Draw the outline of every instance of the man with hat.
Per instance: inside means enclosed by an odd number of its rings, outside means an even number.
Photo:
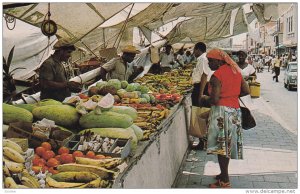
[[[132,82],[134,78],[140,74],[144,69],[143,67],[138,67],[140,68],[130,66],[130,65],[133,61],[136,55],[140,53],[140,51],[136,49],[136,47],[131,45],[127,45],[126,47],[122,49],[123,54],[119,57],[116,57],[112,59],[108,62],[103,65],[100,70],[100,74],[97,78],[97,79],[101,79],[104,81],[112,79],[117,79],[121,81],[125,80],[129,82]]]
[[[44,61],[40,68],[39,79],[40,80],[41,94],[40,99],[52,99],[62,101],[67,97],[71,96],[71,92],[79,92],[81,89],[80,84],[75,82],[69,82],[66,73],[63,63],[67,63],[69,58],[71,57],[71,53],[75,50],[75,46],[64,41],[64,40],[60,40],[54,45],[53,49],[55,50],[54,54]]]

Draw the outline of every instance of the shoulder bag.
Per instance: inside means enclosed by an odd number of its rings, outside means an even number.
[[[245,107],[240,107],[241,111],[242,128],[245,130],[247,130],[255,127],[256,126],[256,122],[250,111],[246,106],[242,100],[241,101],[241,97],[240,100]]]

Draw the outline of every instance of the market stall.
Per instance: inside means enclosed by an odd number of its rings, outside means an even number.
[[[45,100],[32,104],[4,105],[4,123],[9,125],[6,135],[7,141],[26,140],[24,149],[25,155],[18,154],[19,161],[10,153],[18,146],[3,147],[10,150],[5,154],[8,158],[5,164],[8,170],[6,176],[9,178],[21,172],[21,179],[7,180],[6,187],[15,181],[27,187],[39,188],[50,187],[58,188],[87,187],[142,188],[169,188],[173,183],[187,149],[188,143],[187,133],[189,120],[189,107],[191,85],[190,78],[193,65],[191,64],[185,69],[176,69],[164,75],[146,74],[130,84],[113,79],[106,82],[100,81],[89,87],[88,92],[66,98],[63,103],[53,100]],[[89,172],[88,177],[94,177],[87,180],[82,179],[83,185],[75,184],[76,171]],[[39,186],[22,181],[23,173],[30,173],[27,178],[34,182],[39,181]],[[9,166],[10,163],[18,163],[21,169],[16,171]],[[43,144],[51,147],[48,151],[43,150]],[[165,176],[157,179],[163,168]],[[94,182],[97,176],[102,182]],[[62,181],[69,183],[62,187]],[[45,176],[39,180],[37,176]],[[140,177],[139,182],[136,181],[136,177]],[[44,136],[47,132],[49,136]]]
[[[3,130],[5,139],[3,145],[4,162],[3,166],[4,188],[167,188],[171,188],[188,148],[188,131],[190,122],[192,81],[191,77],[195,62],[165,73],[156,75],[147,72],[152,65],[159,62],[159,55],[155,60],[151,59],[150,52],[158,54],[161,47],[166,44],[206,42],[218,40],[246,32],[248,27],[243,7],[244,3],[188,3],[146,3],[142,4],[128,3],[109,4],[105,3],[50,3],[31,3],[27,4],[5,3],[4,10],[6,22],[13,16],[34,26],[42,27],[43,35],[49,36],[47,47],[36,53],[41,54],[46,50],[50,50],[56,40],[53,35],[66,40],[80,51],[86,50],[89,56],[95,57],[94,64],[97,68],[67,80],[83,84],[94,82],[78,93],[74,93],[62,102],[50,99],[40,101],[40,92],[33,94],[22,94],[22,98],[7,104],[3,103]],[[94,78],[101,73],[99,59],[108,59],[101,55],[103,49],[111,49],[118,52],[125,46],[133,42],[133,31],[136,27],[150,43],[141,45],[141,52],[134,62],[144,67],[144,71],[131,83],[114,79],[96,82]],[[269,5],[253,4],[255,15],[262,22],[266,22],[264,15]],[[17,62],[10,54],[7,58],[7,73],[11,73],[9,65]],[[158,29],[171,23],[172,27],[163,36]],[[159,42],[152,39],[152,34],[159,34]],[[30,58],[24,50],[20,49],[23,58]],[[42,60],[34,64],[34,69],[41,64]],[[34,73],[32,68],[29,73],[26,77]],[[50,24],[54,28],[43,28]],[[63,13],[61,7],[67,7]]]

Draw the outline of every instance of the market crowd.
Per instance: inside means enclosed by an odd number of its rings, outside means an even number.
[[[194,45],[194,48],[180,48],[176,53],[171,44],[166,44],[158,52],[158,62],[153,64],[148,73],[157,74],[164,74],[178,68],[184,68],[193,63],[192,82],[193,86],[192,97],[192,112],[191,127],[190,131],[198,131],[198,135],[191,140],[192,149],[206,150],[208,154],[213,154],[217,156],[221,173],[215,177],[217,181],[209,185],[210,188],[231,188],[228,170],[230,159],[243,159],[243,131],[241,123],[241,114],[239,97],[250,94],[248,82],[256,79],[256,74],[261,72],[264,65],[268,65],[268,71],[272,70],[276,73],[272,79],[277,81],[281,66],[286,66],[289,61],[297,59],[293,56],[284,55],[282,56],[271,56],[260,57],[248,55],[246,51],[242,50],[238,51],[236,60],[234,60],[232,54],[217,48],[207,50],[206,43],[199,42]],[[81,91],[81,84],[69,80],[67,68],[71,54],[75,49],[74,45],[66,43],[62,41],[58,41],[54,46],[55,52],[41,65],[40,72],[41,99],[45,99],[50,98],[61,101],[70,96],[72,92],[77,92]],[[125,80],[131,83],[142,72],[144,71],[144,67],[135,65],[134,60],[140,52],[135,46],[129,45],[122,49],[122,54],[112,59],[100,67],[100,73],[96,76],[96,80],[107,80],[112,79]],[[198,119],[204,120],[201,125]],[[198,144],[194,145],[195,139]]]

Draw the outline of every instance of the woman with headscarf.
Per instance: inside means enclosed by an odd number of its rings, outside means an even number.
[[[245,80],[247,81],[250,77],[251,76],[257,77],[256,76],[255,68],[252,65],[247,63],[246,61],[247,55],[246,51],[241,50],[237,52],[238,58],[238,63],[237,63],[239,67],[241,70],[242,75]]]
[[[207,56],[211,70],[215,71],[210,80],[209,85],[209,96],[203,96],[200,100],[200,105],[212,107],[209,117],[208,131],[207,154],[214,154],[218,156],[218,160],[221,172],[222,173],[216,176],[217,182],[209,185],[210,188],[230,188],[231,186],[228,173],[228,168],[230,159],[243,159],[243,142],[241,120],[241,113],[239,103],[239,96],[243,96],[249,94],[249,87],[243,78],[239,67],[225,52],[219,49],[212,49],[207,54]]]

